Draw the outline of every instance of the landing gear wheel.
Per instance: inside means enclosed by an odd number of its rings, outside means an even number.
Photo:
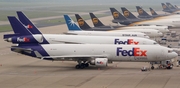
[[[154,67],[154,66],[152,66],[151,68],[153,71]]]
[[[85,64],[83,62],[80,66],[81,69],[85,68]]]
[[[89,67],[89,63],[87,63],[86,62],[85,67]]]
[[[76,65],[75,68],[78,69],[80,68],[80,65]]]

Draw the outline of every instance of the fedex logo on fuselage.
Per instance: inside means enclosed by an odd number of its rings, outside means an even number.
[[[138,45],[140,43],[137,41],[132,40],[134,39],[127,39],[127,41],[122,41],[119,39],[115,39],[114,42],[114,44],[125,44],[132,45],[130,44]]]
[[[97,61],[97,64],[103,64],[103,62],[101,61]]]
[[[25,37],[23,38],[17,37],[17,42],[30,42],[30,39]]]
[[[136,56],[134,57],[139,56],[148,56],[146,54],[147,50],[141,50],[140,48],[136,47],[135,47],[130,50],[126,50],[121,47],[117,47],[116,54],[116,56]]]

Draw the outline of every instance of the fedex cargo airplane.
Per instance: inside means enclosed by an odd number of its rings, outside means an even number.
[[[41,44],[41,45],[36,42],[32,43],[29,38],[27,37],[26,37],[21,40],[18,41],[25,42],[31,42],[27,44],[19,43],[18,46],[12,46],[11,49],[12,51],[17,52],[22,54],[39,58],[47,60],[71,60],[76,61],[79,63],[76,66],[77,69],[80,68],[88,67],[90,63],[92,65],[102,66],[106,66],[108,61],[126,61],[145,62],[150,62],[166,60],[171,59],[177,56],[177,55],[173,50],[162,46],[148,45],[145,46],[141,45],[120,45],[122,46],[110,44],[109,45],[105,44]],[[18,23],[18,20],[14,17],[9,17],[9,19],[12,19],[16,21],[15,23]],[[20,29],[24,27],[17,24],[14,24],[14,22],[11,24],[20,27]],[[32,28],[35,26],[30,26],[28,27]],[[28,33],[28,31],[27,31],[23,33]],[[15,34],[16,36],[20,34]]]
[[[6,41],[11,42],[15,44],[27,44],[32,43],[49,44],[65,43],[74,44],[123,44],[127,45],[132,44],[136,45],[143,44],[154,45],[158,45],[157,42],[154,41],[149,39],[137,37],[122,37],[104,36],[94,36],[76,35],[69,35],[51,34],[33,34],[28,31],[32,30],[36,31],[36,28],[32,28],[29,30],[20,22],[16,19],[16,17],[9,16],[8,18],[13,29],[15,33],[15,34],[19,34],[19,36],[15,36],[11,37],[5,39]]]
[[[38,58],[45,60],[62,61],[76,61],[79,63],[74,67],[78,69],[82,69],[89,66],[90,63],[90,65],[103,66],[107,66],[108,62],[116,61],[131,62],[151,62],[168,60],[172,59],[176,57],[177,57],[177,53],[176,53],[171,49],[163,46],[147,45],[125,45],[99,44],[40,44],[42,45],[36,44],[32,44],[26,45],[20,44],[17,46],[13,46],[11,47],[11,51],[12,51],[26,55]],[[151,68],[154,69],[153,64]]]

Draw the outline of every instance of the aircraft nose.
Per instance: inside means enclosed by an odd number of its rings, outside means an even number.
[[[172,59],[178,56],[179,55],[175,52],[171,52],[173,53],[168,54],[168,58],[171,59]]]

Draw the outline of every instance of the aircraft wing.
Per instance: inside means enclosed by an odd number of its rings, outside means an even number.
[[[85,44],[83,43],[74,42],[64,41],[60,41],[54,40],[52,41],[59,42],[60,42],[68,44]]]
[[[56,56],[42,56],[38,51],[34,51],[34,53],[35,53],[37,57],[42,58],[40,59],[53,58],[54,60],[63,59],[74,59],[75,60],[80,59],[84,59],[97,58],[107,58],[107,55],[70,55]]]
[[[71,35],[78,35],[74,33],[69,33],[65,32],[62,34]]]

